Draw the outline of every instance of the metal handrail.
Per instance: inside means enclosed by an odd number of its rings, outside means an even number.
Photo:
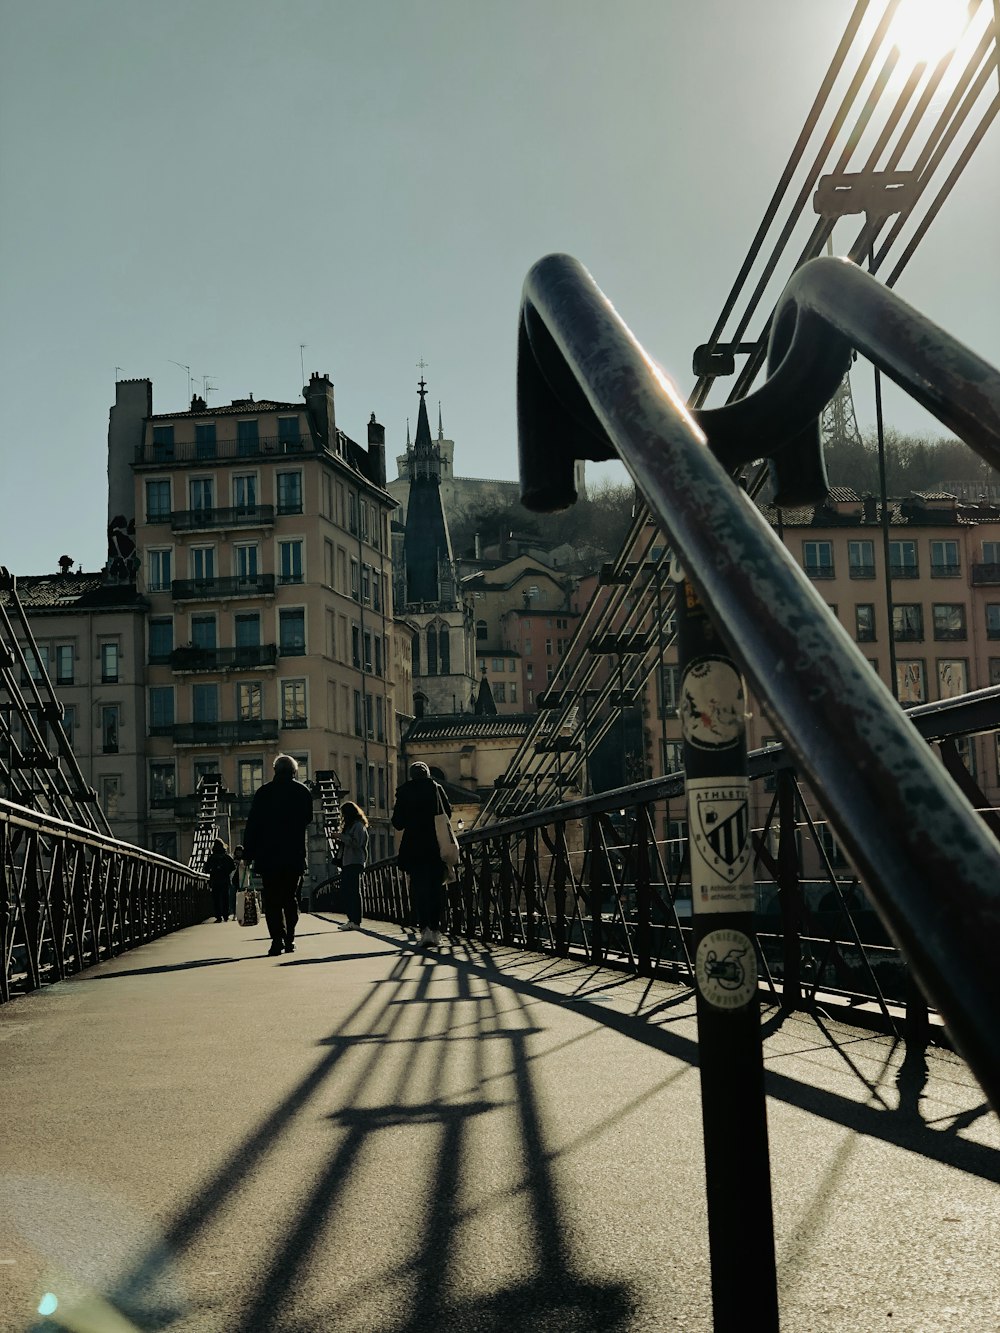
[[[959,1046],[996,1106],[1000,1106],[1000,996],[994,982],[1000,933],[1000,848],[916,731],[757,510],[714,455],[711,440],[581,265],[567,256],[551,256],[534,265],[525,284],[519,340],[518,395],[522,497],[531,508],[550,509],[568,501],[574,458],[618,456],[624,461],[726,643],[770,713],[795,762],[821,795],[838,837],[859,869],[879,913],[942,1012]],[[748,457],[772,453],[780,491],[816,494],[824,482],[816,422],[852,344],[994,465],[1000,465],[1000,374],[866,275],[843,261],[814,260],[795,274],[779,304],[772,334],[772,376],[758,393],[700,419],[720,432],[728,463],[740,447],[740,413],[753,440]],[[552,439],[568,441],[561,457],[553,458]],[[773,415],[770,443],[761,432],[769,412]]]

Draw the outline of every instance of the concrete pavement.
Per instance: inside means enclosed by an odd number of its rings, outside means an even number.
[[[678,1330],[707,1333],[711,1323],[694,1004],[689,991],[536,955],[463,945],[419,953],[394,926],[340,933],[333,918],[303,916],[296,954],[266,959],[266,932],[210,923],[172,935],[0,1010],[0,1329],[69,1328],[275,1333],[425,1333],[430,1330]],[[766,1018],[770,1132],[783,1329],[787,1332],[995,1333],[999,1329],[1000,1131],[969,1071],[953,1053],[931,1050],[925,1065],[906,1065],[890,1040],[831,1021]]]

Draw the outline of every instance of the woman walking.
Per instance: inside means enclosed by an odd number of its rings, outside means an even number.
[[[409,769],[409,780],[398,788],[391,822],[402,834],[397,859],[398,866],[410,876],[411,891],[418,927],[421,931],[419,944],[437,946],[440,942],[440,928],[444,911],[443,885],[447,876],[447,869],[440,856],[435,825],[436,814],[441,813],[451,817],[451,806],[442,788],[431,777],[428,765],[416,761]]]
[[[346,802],[341,807],[343,826],[341,837],[342,858],[341,889],[344,909],[348,920],[341,925],[340,929],[359,929],[362,918],[362,903],[360,883],[361,874],[368,861],[369,838],[366,816],[360,807],[352,802]]]
[[[216,922],[222,922],[228,919],[230,887],[236,863],[228,851],[226,843],[220,838],[216,838],[204,868],[209,878],[209,884],[212,894]]]

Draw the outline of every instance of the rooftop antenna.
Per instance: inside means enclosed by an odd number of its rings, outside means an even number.
[[[300,350],[300,367],[301,381],[304,385],[304,351],[308,344],[299,344]]]
[[[120,366],[116,366],[115,371],[116,383],[120,376],[122,369]]]
[[[210,393],[217,391],[217,386],[212,386],[210,383],[211,375],[202,375],[203,395],[207,404],[207,398]]]
[[[192,395],[192,378],[190,366],[175,361],[171,359],[167,359],[173,364],[184,370],[187,375],[187,396],[189,402]]]

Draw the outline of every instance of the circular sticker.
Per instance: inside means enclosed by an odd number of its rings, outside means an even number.
[[[753,941],[739,930],[721,929],[707,933],[698,944],[695,962],[695,974],[698,991],[709,1004],[716,1008],[732,1010],[743,1007],[752,999],[757,989],[757,970]]]
[[[683,738],[690,744],[700,749],[715,749],[734,744],[743,735],[745,724],[745,704],[742,680],[734,665],[727,658],[705,657],[697,660],[689,666],[682,679],[680,713]]]

